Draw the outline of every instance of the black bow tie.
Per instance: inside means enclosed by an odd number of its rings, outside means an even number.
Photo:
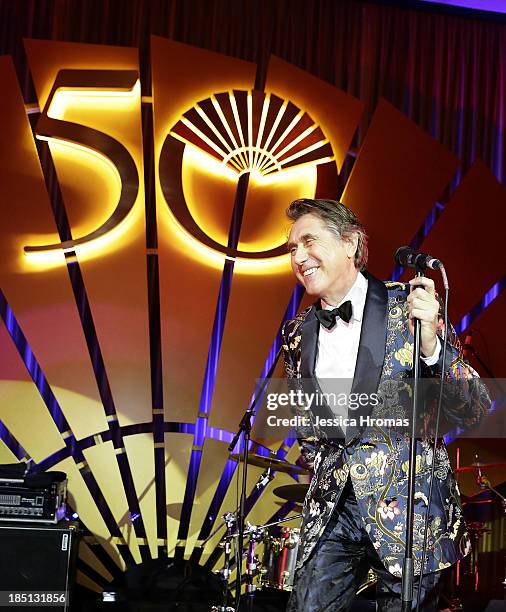
[[[330,330],[335,326],[337,317],[348,323],[352,316],[352,304],[350,300],[348,300],[335,309],[331,310],[320,309],[315,312],[316,316],[319,321],[325,328]]]

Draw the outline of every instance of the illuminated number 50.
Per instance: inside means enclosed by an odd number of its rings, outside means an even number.
[[[58,73],[36,128],[36,135],[43,140],[56,139],[76,144],[95,151],[108,158],[115,167],[119,175],[121,184],[121,193],[114,211],[104,223],[93,231],[78,238],[59,243],[37,246],[27,246],[23,249],[28,253],[62,249],[67,251],[104,235],[125,219],[136,201],[139,187],[139,178],[135,163],[127,149],[119,142],[103,132],[78,124],[49,116],[49,110],[58,90],[131,92],[138,79],[138,72],[129,70],[62,70]]]

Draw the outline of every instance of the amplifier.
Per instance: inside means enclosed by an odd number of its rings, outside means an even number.
[[[14,602],[23,602],[19,607],[24,610],[43,611],[42,602],[55,602],[50,606],[51,610],[67,611],[70,607],[76,571],[76,560],[78,548],[78,534],[77,523],[63,521],[58,525],[0,525],[0,592],[2,596],[2,606],[6,606],[9,601],[13,602],[10,609],[16,609]]]
[[[52,482],[44,482],[36,486],[26,486],[24,479],[16,479],[0,478],[0,521],[35,522],[57,524],[65,515],[66,485],[68,481]]]

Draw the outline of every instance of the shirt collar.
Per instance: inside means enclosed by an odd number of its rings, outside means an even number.
[[[344,298],[336,306],[327,304],[322,298],[321,303],[321,307],[324,309],[331,310],[339,306],[349,299],[352,303],[352,319],[358,321],[362,320],[366,297],[368,284],[368,281],[363,274],[359,272],[354,284]]]

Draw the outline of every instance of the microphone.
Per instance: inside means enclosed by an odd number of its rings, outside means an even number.
[[[442,262],[425,253],[418,253],[408,246],[402,246],[404,247],[399,247],[395,253],[394,258],[397,264],[404,267],[408,267],[424,269],[427,268],[434,269],[439,269],[443,267]]]

